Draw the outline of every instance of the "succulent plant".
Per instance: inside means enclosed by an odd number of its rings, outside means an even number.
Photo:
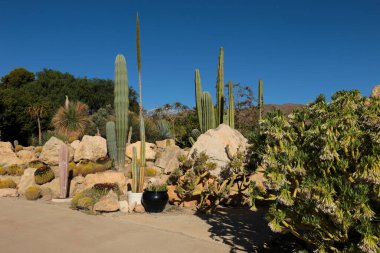
[[[23,175],[24,171],[24,168],[19,165],[12,165],[8,167],[7,168],[7,174],[10,175],[15,176],[19,176]]]
[[[41,191],[40,187],[36,186],[31,186],[27,188],[24,195],[27,200],[35,200],[39,199],[42,195],[42,191]]]
[[[115,63],[115,78],[114,99],[114,103],[116,122],[115,120],[116,140],[117,156],[116,165],[119,170],[124,170],[125,160],[125,151],[127,139],[128,123],[128,117],[129,99],[128,94],[129,94],[127,70],[126,61],[123,55],[119,54],[116,58]]]
[[[76,208],[81,209],[88,210],[92,209],[93,205],[94,207],[95,202],[93,198],[89,197],[85,197],[81,198],[77,201]]]
[[[7,188],[16,188],[17,186],[17,185],[12,179],[6,178],[4,179],[0,179],[0,189]]]
[[[133,147],[132,150],[133,154],[132,159],[132,192],[136,193],[141,192],[143,191],[144,177],[145,172],[144,167],[142,167],[138,165],[137,156],[137,152],[136,147]]]
[[[0,175],[5,175],[7,172],[5,168],[1,166],[0,167]]]
[[[55,177],[53,170],[48,166],[46,165],[42,167],[35,170],[34,175],[35,182],[36,184],[41,185],[52,181]]]
[[[380,158],[379,154],[380,150],[379,124],[380,120],[380,99],[362,97],[359,91],[342,91],[334,94],[328,103],[323,96],[319,96],[315,101],[304,108],[295,111],[287,117],[280,111],[270,112],[260,123],[260,142],[255,151],[261,154],[257,164],[257,168],[265,168],[265,180],[266,192],[262,193],[254,187],[252,194],[253,199],[258,198],[270,198],[275,200],[269,210],[268,216],[269,226],[274,232],[289,232],[303,240],[309,245],[311,249],[320,252],[369,252],[374,253],[380,251],[380,228],[378,223],[380,210]]]

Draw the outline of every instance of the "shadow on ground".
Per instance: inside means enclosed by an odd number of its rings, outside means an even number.
[[[215,213],[209,214],[200,211],[196,212],[197,216],[208,223],[212,227],[208,230],[211,234],[210,236],[213,240],[223,242],[231,247],[230,253],[243,251],[248,252],[263,252],[267,253],[272,252],[308,252],[298,239],[289,234],[276,234],[271,231],[265,218],[268,208],[269,207],[259,207],[256,212],[251,211],[247,208],[220,208]]]

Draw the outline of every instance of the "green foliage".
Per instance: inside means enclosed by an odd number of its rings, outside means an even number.
[[[211,172],[216,169],[216,164],[209,161],[209,157],[203,152],[199,154],[195,151],[190,159],[188,159],[184,156],[179,156],[180,168],[172,172],[168,179],[167,183],[177,185],[176,191],[183,202],[189,199],[197,199],[199,208],[211,211],[221,204],[231,204],[234,196],[238,196],[245,204],[249,199],[246,190],[248,189],[249,183],[249,173],[245,168],[245,157],[244,153],[238,151],[229,164],[223,169],[218,177],[213,175]],[[234,203],[238,205],[243,203]]]
[[[146,188],[143,190],[145,191],[162,192],[166,192],[167,190],[167,184],[163,183],[165,184],[155,184],[152,183],[148,184]]]
[[[6,75],[1,78],[1,80],[2,84],[8,87],[18,88],[27,83],[34,81],[35,77],[33,73],[23,68],[16,68],[10,72]]]
[[[17,185],[12,179],[6,178],[4,179],[0,179],[0,189],[7,188],[16,188],[17,186]]]
[[[97,130],[99,130],[100,135],[104,137],[106,136],[106,125],[108,121],[114,121],[113,113],[113,109],[111,105],[107,105],[104,107],[100,108],[94,113],[90,116],[89,123],[86,128],[85,133],[88,135],[93,135],[97,134]]]
[[[156,124],[159,134],[159,138],[162,139],[169,139],[173,137],[173,136],[172,132],[170,128],[170,124],[167,120],[163,119],[159,119]]]
[[[43,132],[51,130],[50,122],[58,109],[64,102],[65,95],[69,96],[74,102],[79,100],[88,105],[90,114],[97,111],[101,108],[107,108],[107,105],[113,104],[114,94],[113,95],[114,86],[112,80],[91,79],[83,78],[76,78],[70,74],[48,69],[42,71],[37,73],[37,77],[35,81],[28,81],[26,84],[23,80],[15,85],[0,85],[0,129],[3,141],[9,141],[17,138],[22,145],[27,145],[30,137],[38,132],[38,125],[35,121],[31,121],[27,111],[28,107],[36,105],[44,105],[46,116],[39,119]],[[137,96],[135,91],[129,87],[129,107],[131,111],[138,112]],[[98,119],[96,115],[93,119],[94,130],[88,129],[89,133],[95,133],[97,126],[102,134],[102,126],[100,118],[104,115],[101,110]]]
[[[258,106],[259,116],[259,120],[261,120],[263,115],[263,81],[261,80],[259,80],[258,89],[258,104],[257,108]]]
[[[35,184],[41,185],[49,182],[53,180],[55,177],[53,170],[48,166],[45,165],[45,166],[38,168],[34,173]]]
[[[24,168],[22,166],[16,165],[11,165],[6,168],[7,172],[8,175],[15,176],[22,176],[24,172]]]
[[[42,191],[41,191],[40,187],[36,186],[31,186],[27,188],[24,195],[27,200],[35,200],[39,199],[42,195]]]
[[[311,245],[319,252],[378,252],[380,230],[378,222],[380,213],[380,196],[379,192],[380,178],[380,99],[362,97],[359,91],[341,91],[333,95],[331,102],[327,102],[323,96],[318,97],[316,101],[305,108],[297,110],[286,118],[280,111],[271,112],[261,121],[260,132],[260,142],[255,152],[260,153],[258,167],[265,168],[267,194],[274,197],[276,201],[270,208],[268,216],[270,228],[274,231],[289,231]]]
[[[224,94],[224,52],[223,48],[220,48],[218,65],[217,69],[217,73],[216,94],[216,98],[215,125],[219,127],[219,124],[223,123],[224,107],[224,99],[225,101]]]
[[[82,161],[79,163],[75,165],[69,164],[69,170],[70,170],[74,171],[72,172],[73,176],[78,175],[86,176],[86,175],[104,171],[108,170],[112,168],[112,160],[105,159],[103,160],[99,160],[95,162],[91,161]]]

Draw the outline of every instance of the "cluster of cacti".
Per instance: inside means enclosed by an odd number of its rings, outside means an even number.
[[[145,170],[145,176],[152,177],[153,177],[157,175],[157,169],[153,167],[146,167]]]
[[[323,96],[318,97],[315,102],[294,112],[287,117],[280,111],[271,112],[261,122],[260,143],[255,146],[256,152],[261,153],[261,158],[257,163],[258,168],[265,168],[265,183],[267,195],[271,194],[275,200],[268,212],[269,227],[276,232],[288,231],[305,241],[314,252],[368,252],[375,253],[380,251],[380,228],[379,224],[380,204],[380,150],[379,133],[380,111],[380,99],[362,97],[359,91],[342,91],[333,95],[331,101],[327,102]],[[252,194],[254,198],[260,195],[259,189],[253,188],[256,193]],[[272,197],[264,195],[259,197]]]
[[[34,151],[37,153],[41,153],[43,148],[42,146],[38,146],[34,148]]]
[[[167,183],[176,185],[176,191],[182,202],[190,199],[198,201],[198,206],[210,212],[220,204],[231,204],[232,198],[232,193],[244,201],[244,203],[233,203],[236,204],[244,204],[249,200],[249,196],[245,191],[248,189],[250,180],[249,174],[245,169],[245,156],[243,152],[238,152],[233,156],[229,165],[224,168],[219,177],[213,176],[210,172],[216,168],[216,164],[209,161],[209,157],[204,153],[197,154],[196,152],[189,159],[184,156],[179,157],[180,165],[179,169],[172,172]],[[237,192],[232,191],[232,186],[236,186]]]
[[[105,159],[103,160],[97,160],[96,162],[90,161],[81,161],[81,162],[77,164],[73,163],[74,162],[69,163],[68,167],[70,176],[73,177],[80,175],[85,176],[89,174],[91,174],[108,170],[112,168],[112,160]]]
[[[46,165],[42,167],[35,170],[34,175],[35,182],[36,184],[41,185],[52,181],[55,177],[53,170],[48,166]]]
[[[225,116],[225,111],[224,80],[224,53],[223,48],[220,48],[219,58],[217,72],[216,97],[216,107],[214,107],[210,93],[202,91],[202,88],[200,74],[198,69],[195,70],[195,90],[196,106],[197,112],[200,131],[203,133],[210,129],[217,127],[220,123],[225,123],[234,128],[234,107],[233,90],[233,86],[232,82],[229,82],[229,107]],[[190,142],[194,141],[194,137],[191,141]]]
[[[21,145],[16,145],[15,148],[16,153],[17,152],[23,150],[24,147]]]
[[[6,170],[7,174],[13,176],[22,176],[24,172],[24,168],[22,166],[18,165],[11,165],[6,168]]]
[[[258,105],[259,117],[259,121],[261,121],[263,114],[263,81],[261,80],[259,80],[258,87]]]
[[[145,167],[139,165],[137,159],[137,152],[136,147],[133,147],[132,150],[133,153],[132,158],[132,192],[137,193],[137,192],[141,192],[143,191],[144,177],[145,171]]]
[[[67,197],[68,189],[68,174],[69,170],[68,169],[69,157],[69,153],[68,148],[66,144],[62,144],[59,151],[59,166],[60,186],[60,196],[61,198],[65,198]]]
[[[82,210],[91,210],[95,203],[94,199],[90,197],[83,197],[79,199],[78,200],[75,206],[75,207]]]
[[[24,194],[25,198],[28,200],[35,200],[39,199],[42,195],[42,192],[40,187],[36,186],[31,186],[27,188]]]
[[[17,186],[17,185],[12,179],[6,178],[4,179],[0,179],[0,189],[7,188],[16,188]]]
[[[102,195],[104,191],[105,192],[107,193],[112,190],[114,192],[118,195],[118,196],[122,194],[122,193],[117,183],[98,183],[94,185],[93,185],[92,189],[95,191],[101,192]]]

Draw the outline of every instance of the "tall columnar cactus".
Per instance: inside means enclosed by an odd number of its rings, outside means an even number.
[[[228,84],[229,98],[229,108],[227,114],[228,112],[228,125],[232,128],[234,128],[234,101],[233,88],[233,84],[230,80]]]
[[[223,122],[224,108],[224,51],[222,47],[220,49],[219,56],[219,60],[217,69],[217,73],[216,94],[217,99],[216,103],[216,122],[215,122],[217,126]]]
[[[197,111],[199,126],[199,128],[202,129],[203,122],[202,119],[202,108],[201,104],[202,96],[202,89],[201,80],[200,76],[199,69],[196,69],[195,72],[195,88],[196,106]]]
[[[114,99],[114,104],[116,120],[115,128],[116,130],[116,138],[117,156],[116,165],[119,170],[123,170],[125,162],[125,150],[127,138],[128,122],[128,110],[129,106],[128,89],[128,82],[126,61],[123,55],[119,54],[116,58],[115,63],[115,76]]]
[[[259,80],[258,87],[258,102],[259,118],[259,122],[262,118],[263,114],[263,81],[261,80]]]
[[[59,165],[60,185],[60,198],[65,198],[67,197],[68,185],[68,169],[69,157],[69,153],[68,148],[66,144],[62,144],[60,147],[59,154]]]
[[[203,92],[201,103],[202,103],[202,108],[203,125],[201,131],[204,132],[205,132],[210,129],[215,128],[215,121],[214,108],[212,100],[212,98],[209,92]]]
[[[117,161],[117,154],[116,141],[115,124],[113,121],[109,121],[106,125],[106,130],[107,146],[109,155],[111,159],[115,162]]]
[[[141,70],[141,57],[140,36],[140,24],[139,17],[137,14],[136,21],[136,43],[137,55],[138,75],[139,96],[139,108],[140,128],[140,138],[141,142],[140,155],[140,165],[145,168],[145,145],[146,147],[145,140],[145,129],[143,113],[142,98],[142,91]]]

